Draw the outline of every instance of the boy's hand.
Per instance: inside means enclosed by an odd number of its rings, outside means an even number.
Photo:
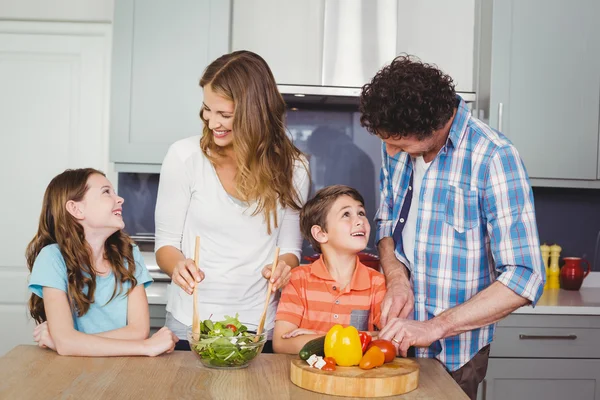
[[[262,271],[262,276],[270,281],[273,285],[273,292],[285,286],[290,280],[292,267],[291,267],[284,261],[280,259],[278,262],[272,277],[271,272],[272,264],[269,264],[264,267]]]
[[[321,332],[307,329],[298,328],[293,330],[282,335],[282,338],[287,339],[295,337],[302,335],[311,334],[319,334],[323,332]]]
[[[52,338],[49,331],[48,326],[46,321],[34,327],[33,337],[35,342],[37,342],[39,347],[44,348],[48,348],[52,350],[56,351],[56,347]]]

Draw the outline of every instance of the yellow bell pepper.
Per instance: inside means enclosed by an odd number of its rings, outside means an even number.
[[[345,328],[338,324],[332,327],[328,332],[325,339],[324,348],[325,356],[334,358],[338,366],[354,366],[359,364],[363,354],[359,334],[356,328],[352,326]]]

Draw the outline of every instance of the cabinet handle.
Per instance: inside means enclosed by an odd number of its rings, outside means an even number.
[[[568,335],[533,335],[519,334],[519,339],[524,340],[575,340],[577,339],[577,335],[572,334]]]
[[[498,131],[502,133],[503,133],[503,103],[499,103],[498,106]]]

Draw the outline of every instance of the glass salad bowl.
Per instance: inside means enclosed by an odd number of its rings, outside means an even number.
[[[253,332],[248,332],[245,326],[239,323],[235,317],[235,324],[224,322],[232,322],[233,318],[226,316],[227,320],[219,322],[213,322],[209,320],[202,321],[201,326],[201,333],[197,334],[189,327],[187,331],[187,337],[192,351],[199,359],[202,364],[207,367],[221,369],[238,369],[247,367],[256,356],[261,353],[267,340],[266,332],[258,336]]]

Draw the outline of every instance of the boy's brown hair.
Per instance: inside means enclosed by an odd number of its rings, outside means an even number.
[[[341,196],[348,196],[355,200],[360,202],[364,206],[364,200],[361,194],[354,188],[344,185],[332,185],[319,190],[312,199],[305,204],[300,213],[300,228],[303,236],[312,246],[315,251],[322,253],[320,244],[312,235],[311,230],[314,225],[321,227],[325,231],[327,231],[326,223],[328,214],[334,202]]]

